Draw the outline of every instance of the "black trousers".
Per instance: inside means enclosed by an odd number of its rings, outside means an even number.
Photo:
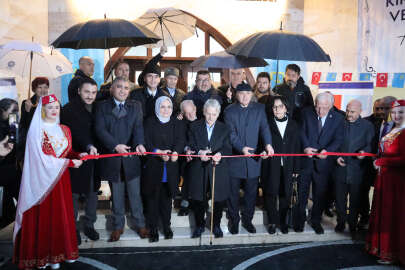
[[[353,228],[357,226],[358,217],[360,201],[361,197],[361,184],[348,184],[341,181],[337,180],[335,184],[336,192],[336,198],[337,220],[338,223],[343,223],[348,222],[349,226]],[[349,215],[347,215],[347,197],[349,194]]]
[[[146,205],[146,223],[149,229],[158,229],[159,216],[162,223],[163,228],[167,228],[170,227],[171,214],[172,208],[172,198],[170,195],[169,187],[167,183],[160,183],[160,187],[156,189],[156,193],[146,196],[145,195]]]
[[[264,192],[265,208],[267,212],[268,216],[268,224],[286,225],[286,221],[287,213],[289,205],[289,198],[286,197],[285,189],[284,176],[283,168],[281,165],[281,169],[279,182],[279,190],[278,195],[271,194],[265,191]],[[278,202],[278,210],[277,207],[277,200]],[[273,178],[272,181],[276,181]]]
[[[228,215],[232,222],[236,224],[240,222],[239,209],[239,201],[240,197],[239,193],[241,182],[244,181],[244,207],[242,210],[242,222],[250,223],[253,218],[255,207],[257,193],[258,181],[258,177],[246,179],[236,178],[230,177],[230,196],[228,200]]]
[[[363,181],[363,182],[361,186],[359,197],[360,195],[359,202],[359,213],[361,217],[361,221],[366,223],[367,222],[368,222],[370,215],[370,199],[369,195],[370,191],[372,185],[370,181]]]
[[[311,173],[302,175],[298,185],[299,206],[298,210],[297,221],[296,225],[303,226],[305,222],[306,218],[305,212],[307,205],[311,183],[312,183],[312,189],[313,205],[311,213],[311,222],[318,225],[321,221],[322,213],[325,208],[326,199],[327,197],[329,174],[327,173],[320,173],[314,170]]]
[[[205,225],[205,214],[208,208],[208,203],[205,201],[200,201],[192,200],[191,202],[191,206],[194,213],[197,228],[198,227],[204,227]],[[221,219],[222,217],[223,209],[225,205],[226,201],[216,201],[214,204],[213,221],[213,225],[216,226],[220,226]]]

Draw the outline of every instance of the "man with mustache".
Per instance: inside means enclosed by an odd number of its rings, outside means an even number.
[[[280,85],[275,86],[273,90],[275,94],[281,95],[286,97],[291,105],[291,113],[290,117],[299,123],[301,123],[301,112],[303,108],[308,107],[313,107],[314,103],[312,95],[309,87],[305,83],[303,79],[300,75],[300,67],[295,64],[289,64],[286,68],[284,82]]]

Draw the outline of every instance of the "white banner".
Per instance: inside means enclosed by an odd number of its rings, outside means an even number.
[[[386,72],[391,73],[405,71],[405,0],[358,0],[359,6],[358,40],[359,44],[358,49],[359,63],[358,72],[372,72],[375,78],[376,73]]]

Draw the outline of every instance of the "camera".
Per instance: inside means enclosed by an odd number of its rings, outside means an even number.
[[[8,118],[9,126],[9,130],[8,135],[9,139],[9,143],[17,144],[18,140],[18,125],[17,114],[13,113],[10,113]]]

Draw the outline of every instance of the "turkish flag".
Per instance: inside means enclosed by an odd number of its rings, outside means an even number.
[[[388,73],[379,73],[377,74],[376,83],[376,87],[387,87],[388,81]]]
[[[321,72],[313,72],[312,77],[312,82],[310,82],[314,85],[318,85],[321,78]]]
[[[342,81],[352,81],[352,73],[343,73],[342,76]]]

